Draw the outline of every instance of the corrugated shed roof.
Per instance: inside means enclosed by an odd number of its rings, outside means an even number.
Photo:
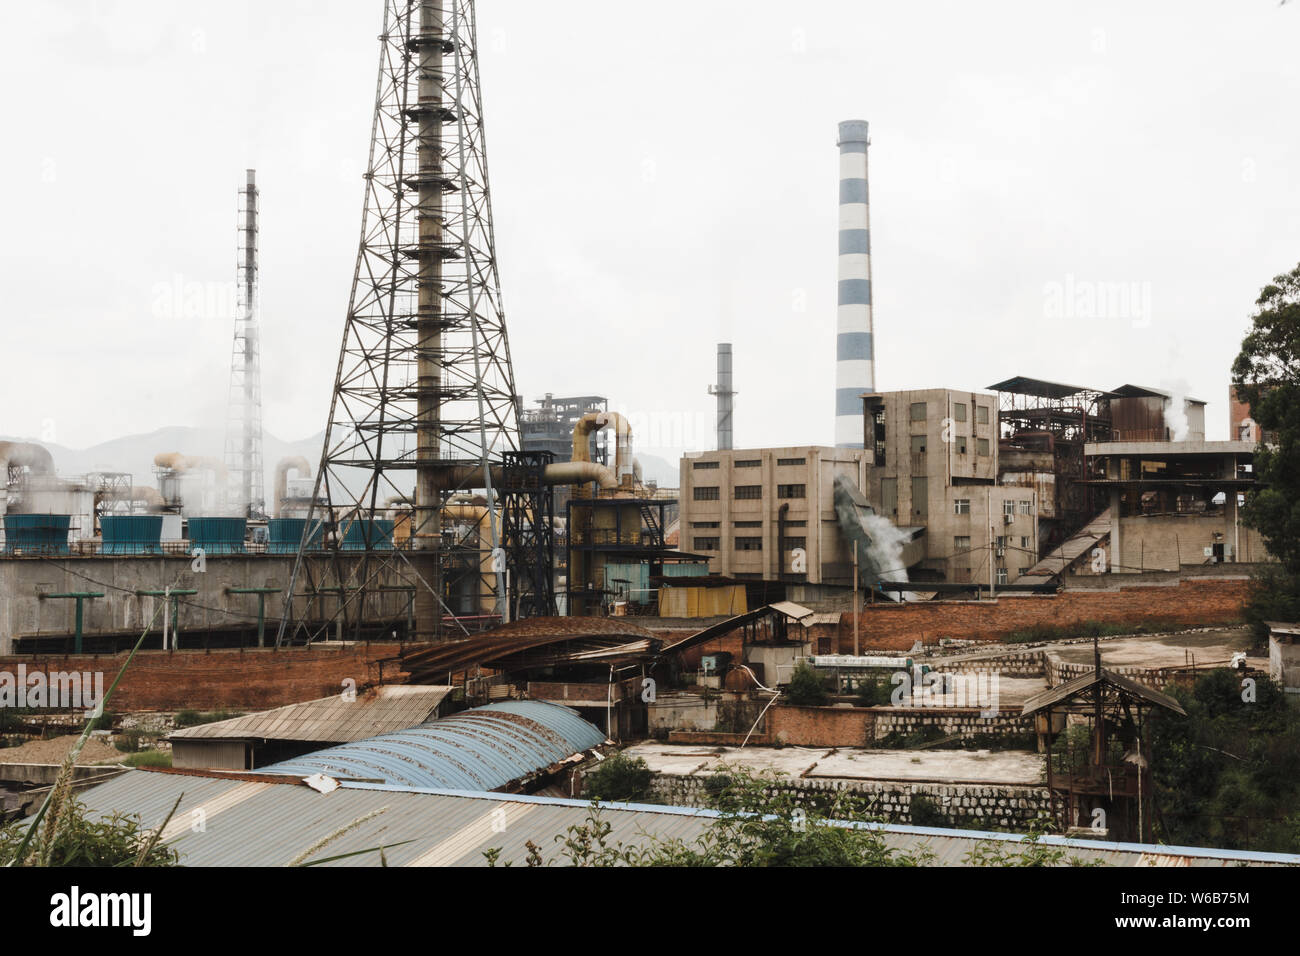
[[[179,730],[170,735],[170,740],[223,739],[273,739],[326,742],[351,742],[425,723],[435,714],[439,705],[453,689],[447,686],[410,685],[393,685],[377,688],[375,692],[358,694],[352,702],[339,695],[289,705],[261,712]]]
[[[591,805],[582,800],[348,783],[325,795],[302,785],[274,785],[134,770],[80,794],[92,816],[106,816],[116,811],[139,815],[144,827],[158,827],[179,796],[181,801],[165,838],[189,866],[284,866],[328,838],[334,838],[305,857],[308,862],[383,846],[389,866],[484,866],[486,849],[501,848],[499,863],[523,864],[530,839],[549,857],[557,850],[552,838],[587,820]],[[1177,866],[1300,865],[1300,855],[1085,841],[1048,836],[1040,840],[1041,845],[1066,848],[1070,854],[1116,866]],[[602,804],[602,819],[612,826],[609,842],[643,847],[652,839],[693,841],[719,816],[715,810],[634,804]],[[935,853],[934,865],[965,865],[965,855],[980,844],[995,840],[1012,845],[1024,838],[1013,834],[878,824],[855,824],[880,831],[889,847],[912,852],[924,847]],[[326,863],[330,866],[380,865],[377,851]],[[195,819],[203,819],[205,825],[196,832]]]
[[[1105,668],[1087,673],[1057,686],[1043,691],[1029,698],[1023,705],[1022,716],[1027,716],[1080,695],[1098,683],[1108,684],[1130,695],[1184,716],[1186,712],[1176,700],[1164,694]]]
[[[446,718],[397,732],[348,743],[261,768],[259,772],[306,776],[317,773],[345,779],[371,780],[412,787],[427,787],[457,790],[494,790],[604,742],[606,735],[569,708],[545,701],[508,701],[477,708]]]

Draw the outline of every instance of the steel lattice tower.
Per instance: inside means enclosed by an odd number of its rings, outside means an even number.
[[[393,616],[380,606],[386,592],[411,590],[415,634],[428,639],[442,633],[441,561],[452,546],[441,534],[440,510],[447,495],[458,489],[485,489],[490,542],[494,551],[500,540],[491,465],[504,452],[519,448],[518,410],[495,256],[477,53],[473,0],[387,0],[359,250],[314,501],[290,583],[300,608],[287,604],[278,642],[335,630],[353,632],[363,620]],[[402,500],[411,504],[409,547],[394,547],[388,526],[377,522],[386,510]],[[314,554],[305,547],[319,525],[324,525],[323,550]],[[316,625],[306,627],[303,607],[317,601]],[[331,593],[338,601],[332,617],[320,607]]]
[[[228,418],[225,443],[225,461],[238,507],[248,517],[259,517],[265,513],[259,335],[260,307],[258,292],[258,233],[259,193],[255,179],[255,170],[247,171],[246,186],[239,191],[237,280],[237,304],[228,406]]]

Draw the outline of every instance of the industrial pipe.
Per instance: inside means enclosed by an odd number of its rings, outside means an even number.
[[[170,470],[177,474],[184,474],[190,471],[199,470],[211,470],[223,481],[227,475],[227,469],[225,463],[220,459],[209,456],[190,456],[177,452],[166,452],[155,455],[154,462],[156,467]]]
[[[311,478],[311,467],[308,461],[301,456],[288,456],[281,459],[276,465],[274,490],[275,496],[274,500],[277,516],[282,516],[283,501],[287,496],[287,488],[288,472],[293,469],[299,477]]]
[[[34,443],[20,442],[0,442],[0,518],[7,512],[8,492],[8,471],[10,467],[27,467],[31,472],[49,475],[55,475],[55,467],[51,454],[42,446]]]
[[[557,463],[546,466],[543,472],[542,482],[549,485],[564,484],[578,484],[588,481],[597,481],[602,490],[618,489],[618,480],[609,468],[598,463],[583,461]],[[485,487],[482,467],[478,465],[459,465],[439,469],[436,473],[440,489]],[[491,480],[494,488],[502,487],[504,483],[504,469],[494,464],[490,469]]]
[[[616,438],[616,449],[614,473],[618,482],[622,482],[624,476],[634,475],[631,428],[626,418],[618,412],[589,412],[582,416],[575,425],[573,436],[572,462],[586,462],[590,460],[589,449],[589,437],[591,433],[607,426],[613,426]]]

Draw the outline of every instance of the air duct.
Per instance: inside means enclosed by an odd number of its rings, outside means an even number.
[[[283,503],[287,496],[288,471],[295,471],[300,478],[311,478],[311,467],[308,461],[302,456],[288,456],[281,459],[276,466],[274,492],[275,496],[274,503],[277,515],[283,517]]]

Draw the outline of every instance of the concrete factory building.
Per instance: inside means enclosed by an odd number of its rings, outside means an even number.
[[[681,545],[692,553],[710,555],[710,571],[738,579],[785,582],[792,600],[817,600],[826,588],[842,589],[853,585],[852,550],[836,515],[836,478],[846,479],[855,487],[862,487],[866,453],[857,449],[804,446],[705,452],[684,456],[680,463]]]
[[[965,392],[948,389],[924,389],[863,395],[865,456],[862,489],[871,507],[898,526],[923,528],[924,557],[908,570],[910,580],[978,584],[993,587],[1012,583],[1038,561],[1038,492],[1031,486],[1000,484],[997,395],[984,392]]]

